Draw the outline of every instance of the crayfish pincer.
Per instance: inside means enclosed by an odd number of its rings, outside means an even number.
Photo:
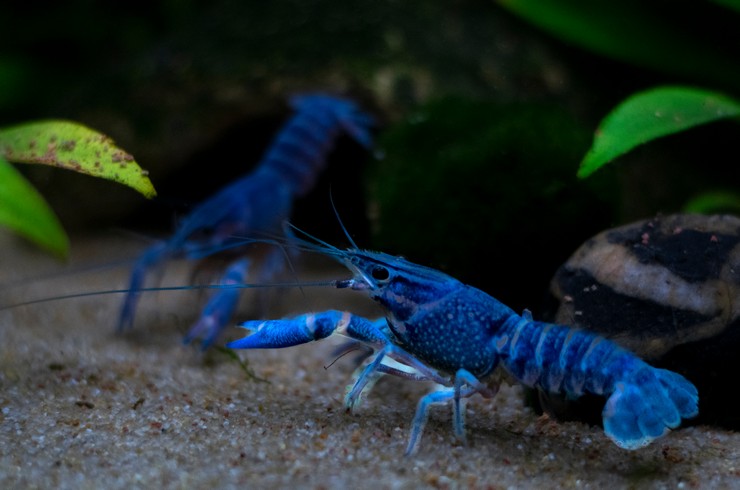
[[[386,318],[371,320],[348,312],[328,311],[279,320],[249,321],[241,325],[253,334],[230,343],[227,347],[247,349],[288,347],[340,334],[370,347],[373,352],[346,396],[345,403],[350,409],[378,376],[389,374],[408,379],[434,381],[443,387],[421,398],[413,421],[406,455],[417,449],[430,404],[453,401],[453,428],[456,436],[464,440],[462,400],[476,394],[492,397],[498,387],[491,376],[499,364],[523,385],[576,398],[587,392],[608,398],[602,413],[605,434],[623,449],[638,449],[679,426],[682,420],[698,415],[698,393],[694,385],[678,374],[651,366],[611,341],[589,332],[534,320],[527,310],[521,316],[494,298],[441,272],[383,253],[352,249],[342,250],[322,243],[312,248],[341,262],[353,272],[353,279],[334,282],[335,286],[361,291],[385,308]]]

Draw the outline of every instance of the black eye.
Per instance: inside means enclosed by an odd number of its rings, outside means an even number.
[[[389,279],[390,275],[389,270],[385,268],[380,266],[376,266],[372,269],[371,274],[372,278],[378,281],[384,281]]]

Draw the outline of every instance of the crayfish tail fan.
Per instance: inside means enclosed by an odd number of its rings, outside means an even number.
[[[653,368],[647,365],[627,380],[616,383],[614,391],[607,401],[603,411],[604,431],[621,448],[633,450],[645,446],[668,431],[679,426],[682,418],[690,418],[698,414],[698,394],[696,388],[682,376],[667,370]]]

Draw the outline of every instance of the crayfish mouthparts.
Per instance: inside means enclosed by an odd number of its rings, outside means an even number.
[[[345,280],[340,280],[334,281],[334,286],[339,289],[346,288],[352,288],[354,284],[354,279],[347,279]]]

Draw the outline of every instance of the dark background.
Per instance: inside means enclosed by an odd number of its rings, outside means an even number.
[[[737,124],[730,122],[709,125],[643,146],[582,183],[574,175],[600,119],[621,100],[636,91],[663,84],[687,84],[738,93],[738,15],[712,2],[651,2],[640,14],[683,32],[688,42],[733,62],[715,70],[685,62],[681,71],[612,59],[550,36],[491,1],[297,1],[263,2],[218,1],[102,2],[76,0],[64,2],[14,2],[3,7],[4,26],[0,33],[0,125],[48,117],[78,120],[111,136],[147,170],[160,196],[153,203],[115,184],[54,169],[24,166],[23,170],[46,197],[69,231],[117,227],[149,235],[165,235],[194,204],[254,166],[289,112],[286,97],[298,92],[321,91],[350,96],[378,119],[378,152],[370,155],[348,139],[340,141],[316,190],[296,206],[295,224],[341,246],[342,236],[328,201],[330,190],[342,218],[360,246],[394,252],[443,270],[485,289],[516,308],[537,308],[555,268],[586,238],[612,225],[679,210],[689,198],[703,191],[736,186]]]

